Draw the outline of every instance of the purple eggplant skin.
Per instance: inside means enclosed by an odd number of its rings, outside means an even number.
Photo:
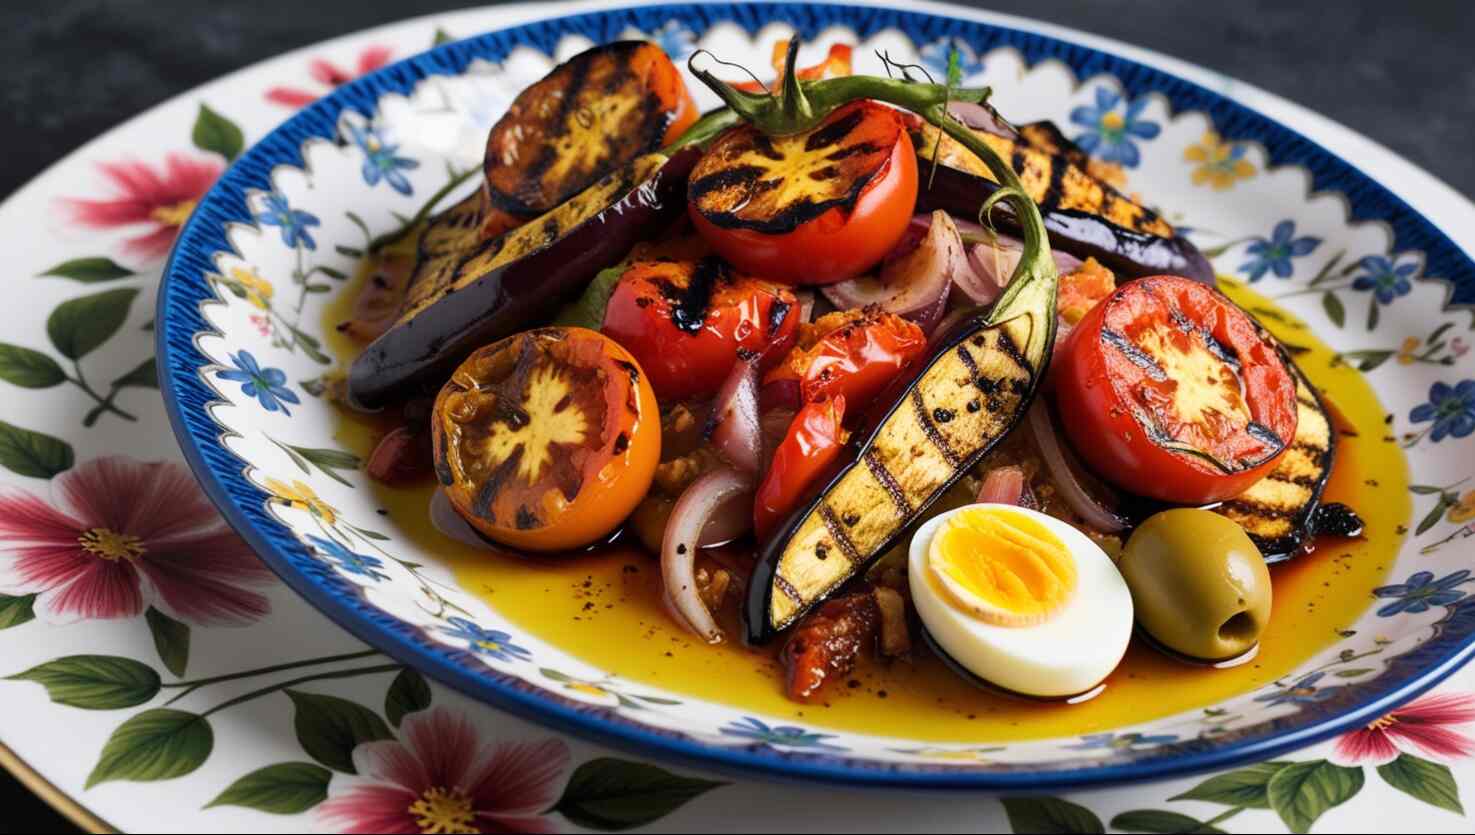
[[[1122,280],[1164,274],[1183,276],[1214,287],[1217,279],[1211,264],[1198,248],[1181,235],[1167,238],[1122,228],[1097,216],[1077,211],[1040,207],[1052,246],[1082,259],[1094,257]],[[927,213],[940,209],[959,217],[974,219],[982,203],[999,187],[994,181],[940,164],[933,174],[931,160],[918,161],[929,172],[919,188],[916,213]],[[1002,206],[994,214],[995,221],[1006,230],[1017,232],[1007,208]]]
[[[662,229],[685,211],[686,180],[702,151],[691,146],[676,152],[650,176],[633,186],[614,202],[534,251],[448,293],[410,319],[398,323],[369,345],[351,366],[348,377],[349,396],[355,406],[371,411],[439,388],[455,367],[476,349],[547,320],[564,304],[576,297],[599,271],[621,260],[636,243]]]

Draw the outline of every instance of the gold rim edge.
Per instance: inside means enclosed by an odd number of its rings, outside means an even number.
[[[8,746],[0,741],[0,766],[17,779],[23,786],[77,826],[91,833],[119,833],[120,831],[60,790],[37,770],[22,759]]]

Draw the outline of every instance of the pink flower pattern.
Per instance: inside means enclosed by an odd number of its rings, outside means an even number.
[[[335,777],[327,800],[317,810],[321,821],[336,831],[347,833],[545,833],[559,831],[555,821],[542,814],[557,801],[560,779],[570,763],[570,753],[566,743],[556,737],[539,742],[506,742],[493,745],[482,745],[470,720],[441,706],[405,716],[401,728],[401,739],[360,744],[353,753],[357,777]]]
[[[381,45],[372,45],[361,51],[357,59],[355,71],[347,71],[324,59],[314,59],[309,66],[309,73],[312,78],[328,89],[319,92],[286,86],[274,86],[267,91],[266,98],[274,103],[293,108],[300,108],[317,100],[319,96],[358,77],[376,70],[386,65],[391,58],[392,49]]]
[[[124,241],[123,249],[128,255],[147,261],[162,259],[168,252],[178,232],[200,199],[224,170],[214,161],[193,159],[180,153],[167,154],[162,170],[137,161],[101,163],[98,167],[102,175],[113,187],[115,195],[106,199],[65,198],[60,202],[71,222],[89,229],[105,230],[121,227],[140,227],[143,233]]]
[[[35,612],[52,622],[135,617],[151,604],[180,620],[202,626],[244,625],[266,616],[271,603],[260,591],[274,579],[247,544],[225,524],[185,467],[173,462],[143,462],[122,455],[94,458],[53,479],[54,503],[17,489],[0,493],[0,588],[19,594],[36,593]]]
[[[1376,720],[1366,727],[1343,734],[1337,741],[1329,759],[1341,765],[1382,765],[1397,759],[1401,753],[1415,753],[1445,760],[1468,758],[1475,754],[1475,738],[1451,727],[1475,722],[1475,695],[1446,693],[1422,696]]]

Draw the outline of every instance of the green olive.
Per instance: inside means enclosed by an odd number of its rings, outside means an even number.
[[[1205,510],[1182,508],[1157,513],[1140,525],[1128,539],[1118,566],[1131,591],[1137,622],[1157,641],[1172,651],[1198,659],[1217,661],[1240,656],[1255,646],[1269,621],[1272,607],[1271,579],[1261,554],[1240,525],[1223,516]]]

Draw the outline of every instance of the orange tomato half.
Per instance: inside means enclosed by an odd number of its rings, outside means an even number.
[[[548,327],[518,334],[476,351],[459,367],[437,397],[432,416],[433,454],[437,478],[457,511],[488,539],[516,548],[537,551],[572,550],[600,541],[620,525],[649,489],[660,454],[661,437],[657,402],[651,386],[635,359],[613,340],[585,328]]]

